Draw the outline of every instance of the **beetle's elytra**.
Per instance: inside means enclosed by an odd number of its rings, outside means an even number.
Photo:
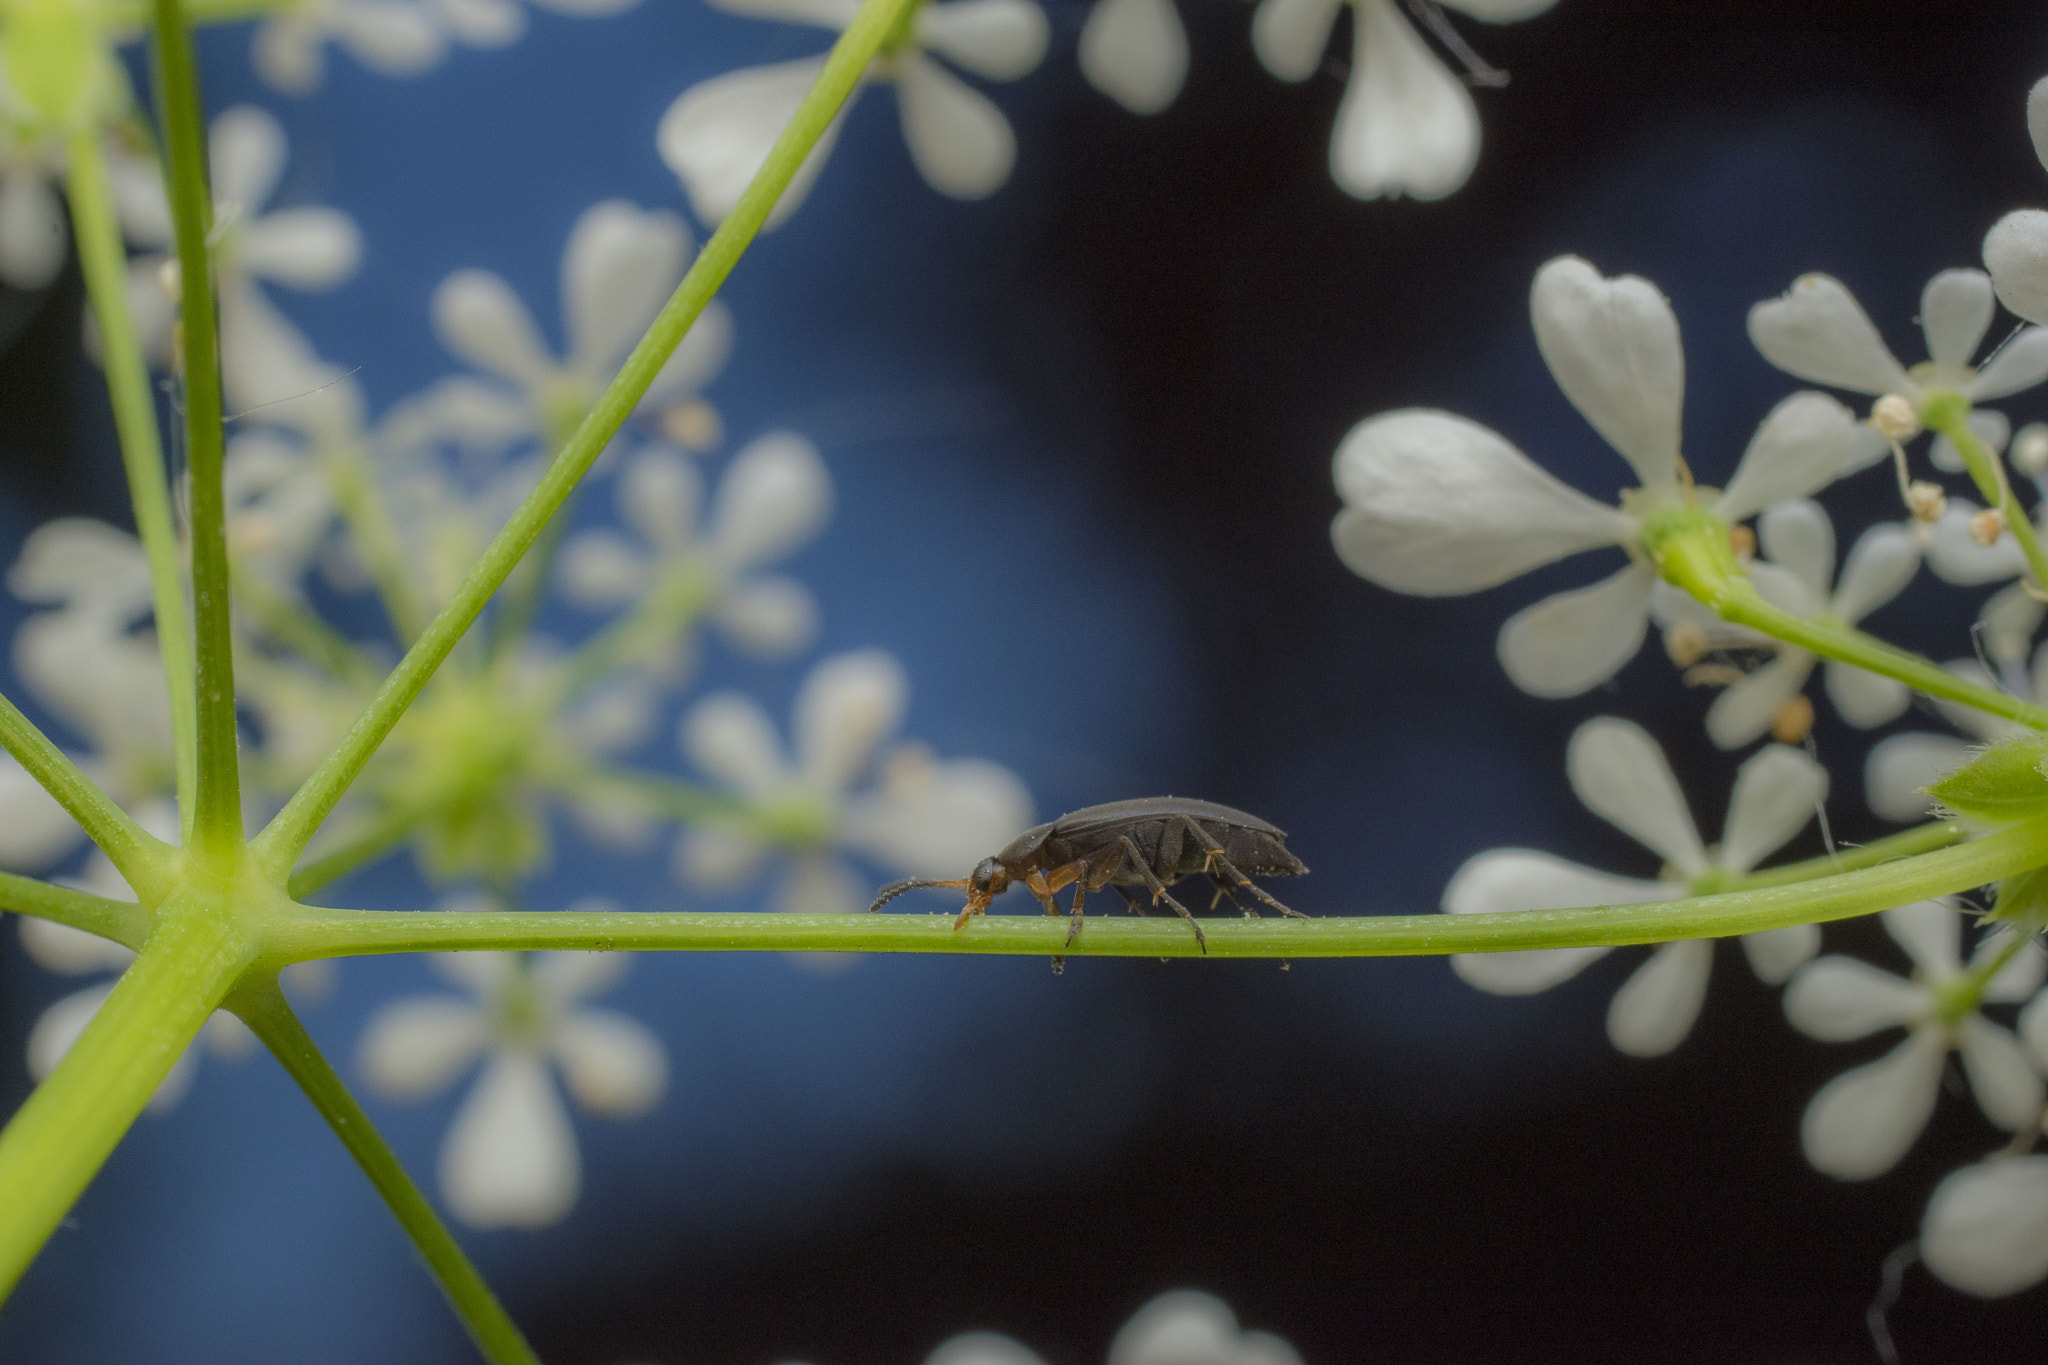
[[[1064,914],[1053,895],[1071,882],[1074,894],[1066,943],[1071,944],[1082,928],[1085,893],[1114,886],[1134,914],[1145,910],[1130,887],[1149,887],[1153,906],[1163,901],[1189,923],[1204,954],[1207,941],[1190,911],[1166,890],[1178,878],[1207,875],[1216,888],[1211,907],[1225,898],[1252,917],[1258,913],[1237,901],[1233,889],[1242,889],[1283,914],[1305,919],[1254,884],[1250,877],[1302,875],[1309,869],[1284,847],[1285,832],[1245,811],[1206,801],[1168,796],[1127,800],[1083,808],[1027,831],[998,853],[981,861],[968,877],[949,880],[910,878],[885,886],[871,906],[871,912],[909,890],[926,887],[967,889],[969,898],[955,925],[961,929],[1014,881],[1022,881],[1050,915]]]

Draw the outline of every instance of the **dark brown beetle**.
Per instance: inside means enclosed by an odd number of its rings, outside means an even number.
[[[1062,914],[1053,894],[1071,883],[1075,891],[1066,943],[1071,944],[1081,930],[1085,893],[1113,885],[1134,914],[1145,910],[1130,887],[1149,886],[1155,907],[1162,900],[1189,922],[1204,953],[1207,943],[1191,912],[1166,890],[1181,877],[1206,874],[1217,889],[1210,908],[1225,899],[1254,916],[1234,898],[1233,885],[1283,914],[1306,919],[1251,882],[1250,876],[1304,875],[1309,869],[1284,847],[1285,832],[1248,813],[1212,802],[1167,796],[1120,801],[1081,809],[1025,832],[995,856],[982,860],[968,877],[950,880],[911,878],[885,886],[871,906],[871,912],[909,890],[930,887],[964,888],[970,895],[955,925],[961,928],[1015,881],[1021,881],[1052,916]]]

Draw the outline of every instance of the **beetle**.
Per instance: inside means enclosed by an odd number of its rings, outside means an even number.
[[[1071,883],[1075,889],[1066,944],[1070,945],[1081,931],[1085,894],[1112,885],[1133,913],[1145,912],[1131,887],[1149,887],[1153,906],[1163,901],[1189,923],[1204,954],[1206,938],[1191,912],[1166,889],[1179,878],[1202,874],[1216,886],[1210,909],[1226,898],[1243,910],[1231,888],[1242,889],[1286,916],[1308,918],[1284,905],[1250,880],[1252,876],[1304,875],[1309,869],[1284,846],[1285,832],[1252,814],[1213,802],[1168,796],[1127,800],[1083,808],[1026,831],[998,853],[982,860],[968,877],[955,879],[908,878],[884,887],[870,907],[871,913],[909,890],[931,887],[965,889],[970,894],[955,924],[961,929],[1014,882],[1022,882],[1052,916],[1063,914],[1053,894]]]

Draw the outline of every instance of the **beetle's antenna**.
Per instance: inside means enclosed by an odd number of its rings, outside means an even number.
[[[877,911],[890,901],[907,892],[915,889],[932,888],[969,889],[969,878],[942,880],[926,878],[909,878],[891,884],[883,888],[869,908],[870,913]]]

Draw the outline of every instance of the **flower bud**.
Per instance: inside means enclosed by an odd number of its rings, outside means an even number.
[[[2014,435],[2009,452],[2009,459],[2013,467],[2023,474],[2033,477],[2048,472],[2048,424],[2036,422],[2023,427]]]
[[[1771,732],[1777,743],[1798,744],[1807,739],[1815,720],[1814,704],[1802,693],[1793,697],[1779,707],[1773,718]]]
[[[1878,399],[1874,404],[1867,424],[1891,440],[1902,441],[1910,439],[1921,431],[1921,425],[1917,412],[1908,400],[1896,394],[1888,394]]]
[[[1916,480],[1907,485],[1905,492],[1905,500],[1914,517],[1921,522],[1931,523],[1939,520],[1946,508],[1945,492],[1939,485],[1930,481]]]
[[[663,436],[688,451],[706,451],[716,448],[723,438],[723,425],[717,409],[704,400],[693,398],[678,403],[668,408],[659,419]]]
[[[1969,533],[1971,540],[1979,546],[1988,547],[1994,544],[2006,531],[2006,519],[1999,509],[1986,508],[1979,511],[1970,518]]]
[[[1666,651],[1673,664],[1682,669],[1690,668],[1711,653],[1711,644],[1705,631],[1698,624],[1691,622],[1679,622],[1664,631],[1664,643]]]

